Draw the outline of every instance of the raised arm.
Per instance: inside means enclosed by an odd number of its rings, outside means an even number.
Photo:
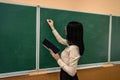
[[[61,37],[60,35],[56,30],[54,26],[54,24],[53,20],[49,19],[47,19],[47,21],[54,35],[58,42],[64,45],[67,45],[68,46],[67,40]]]

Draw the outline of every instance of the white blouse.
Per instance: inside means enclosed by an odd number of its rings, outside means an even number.
[[[69,47],[69,44],[68,44],[66,39],[62,38],[56,30],[54,30],[52,31],[58,42],[62,44],[67,46],[63,51],[61,54],[61,58],[57,61],[60,67],[71,76],[74,76],[75,75],[77,71],[77,67],[78,61],[80,57],[79,50],[78,46],[74,45],[70,45]]]

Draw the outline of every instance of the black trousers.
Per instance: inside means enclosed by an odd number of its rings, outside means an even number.
[[[62,69],[61,68],[60,76],[60,80],[79,80],[77,74],[74,76],[73,77],[71,76]]]

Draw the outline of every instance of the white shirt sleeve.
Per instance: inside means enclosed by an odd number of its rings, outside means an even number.
[[[71,47],[69,57],[69,63],[68,61],[69,64],[68,65],[61,60],[63,59],[60,59],[57,61],[60,67],[66,72],[70,75],[73,76],[76,74],[78,61],[80,57],[78,48],[74,47]]]
[[[53,31],[52,31],[54,35],[58,42],[64,45],[68,45],[67,40],[61,37],[58,32],[54,29]]]

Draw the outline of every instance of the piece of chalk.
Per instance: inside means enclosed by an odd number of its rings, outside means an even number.
[[[106,63],[101,66],[103,67],[113,67],[115,65],[111,63]]]
[[[48,22],[52,22],[48,19],[47,20]]]
[[[33,71],[28,73],[29,76],[38,75],[48,74],[47,73],[47,71],[45,70],[40,70],[38,71]]]

